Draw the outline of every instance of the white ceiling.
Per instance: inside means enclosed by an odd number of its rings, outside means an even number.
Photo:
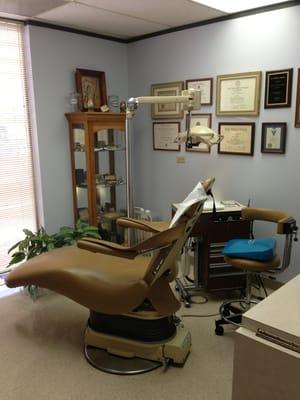
[[[78,1],[70,0],[0,0],[0,16],[13,17],[26,20],[33,20],[73,28],[123,39],[128,39],[147,34],[196,22],[204,21],[226,15],[224,12],[196,3],[191,0],[82,0]]]

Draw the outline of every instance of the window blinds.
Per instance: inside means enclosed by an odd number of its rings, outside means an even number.
[[[29,120],[28,115],[28,100],[26,90],[26,81],[24,65],[23,28],[22,23],[9,22],[0,20],[0,268],[4,268],[9,263],[10,257],[7,252],[12,245],[24,237],[22,229],[26,228],[36,230],[36,215],[32,157]]]

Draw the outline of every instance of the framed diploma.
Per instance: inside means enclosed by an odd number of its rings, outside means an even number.
[[[180,122],[153,122],[153,149],[156,150],[179,151],[180,151],[180,145],[177,143],[173,143],[178,136],[180,129]]]
[[[166,118],[170,119],[177,118],[183,119],[183,112],[182,103],[163,103],[161,104],[151,104],[151,115],[153,119],[161,119]],[[155,84],[151,85],[151,96],[176,96],[181,95],[184,85],[184,81],[179,81],[177,82],[171,82],[167,83]]]
[[[210,113],[206,114],[191,114],[190,121],[190,129],[195,126],[205,126],[211,128],[211,123],[212,115],[213,114]],[[186,151],[191,152],[195,152],[210,153],[210,147],[203,143],[198,144],[200,145],[196,145],[188,148],[186,144]]]
[[[216,115],[244,116],[255,115],[259,115],[260,95],[261,72],[257,71],[258,72],[252,72],[223,75],[217,76],[217,94]]]
[[[295,127],[300,128],[300,67],[298,70],[298,74],[297,91],[296,109],[295,116]]]
[[[262,123],[261,153],[272,153],[283,154],[285,153],[286,135],[286,131],[287,123],[279,123]]]
[[[218,144],[218,153],[223,154],[250,155],[253,155],[254,149],[254,141],[255,127],[255,123],[219,123],[219,135],[223,136],[223,140]]]
[[[287,70],[268,71],[266,72],[265,91],[265,99],[264,108],[273,108],[290,107],[291,105],[292,77],[293,79],[293,69],[285,69]]]
[[[201,79],[195,79],[187,80],[186,83],[186,90],[191,88],[202,91],[201,92],[201,105],[212,105],[212,94],[213,78],[205,78]]]

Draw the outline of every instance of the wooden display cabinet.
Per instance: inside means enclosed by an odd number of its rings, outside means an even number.
[[[115,241],[122,241],[121,233],[116,231],[116,218],[127,214],[126,207],[126,169],[125,146],[125,113],[76,112],[66,114],[69,124],[70,146],[73,188],[74,218],[76,222],[78,219],[98,227],[102,238]]]

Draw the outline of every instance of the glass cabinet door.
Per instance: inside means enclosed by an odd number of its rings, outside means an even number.
[[[74,173],[75,186],[74,191],[75,191],[74,196],[75,218],[88,223],[89,221],[89,206],[88,199],[87,168],[86,149],[84,124],[77,123],[73,123],[72,126],[73,151]]]
[[[116,224],[117,217],[126,216],[126,169],[125,146],[125,132],[120,130],[112,129],[104,129],[94,133],[93,141],[94,145],[93,151],[94,157],[93,165],[95,177],[95,189],[94,194],[95,198],[97,223],[99,227],[99,233],[103,239],[121,243],[124,239],[122,230]]]

